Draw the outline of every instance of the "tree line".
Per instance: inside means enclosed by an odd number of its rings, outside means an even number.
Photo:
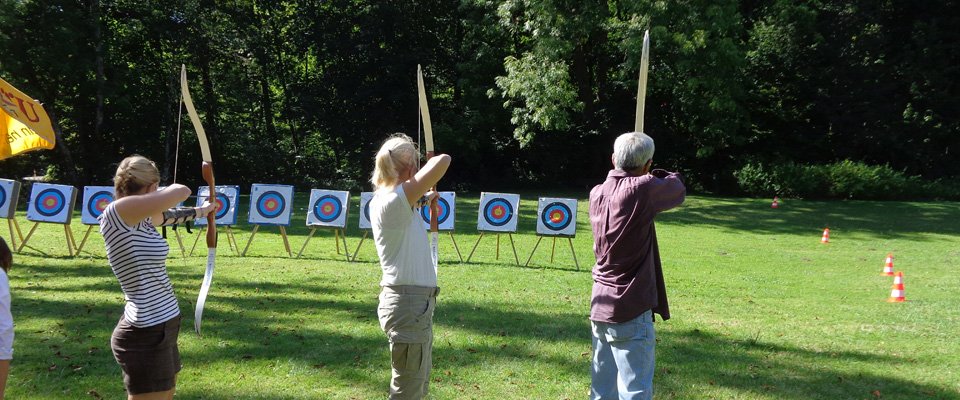
[[[643,31],[651,30],[651,56],[645,128],[658,144],[654,164],[684,172],[691,188],[722,193],[738,192],[734,173],[746,165],[827,164],[848,159],[937,180],[960,176],[960,105],[957,78],[960,73],[960,11],[955,1],[839,0],[723,0],[653,1],[541,0],[379,1],[357,0],[232,0],[0,0],[0,73],[8,82],[43,102],[62,133],[56,148],[0,161],[3,178],[17,178],[38,172],[75,185],[108,183],[118,160],[135,152],[156,160],[166,182],[199,183],[200,156],[193,129],[180,107],[179,65],[187,65],[194,99],[211,142],[218,182],[243,185],[256,182],[366,190],[375,150],[388,133],[405,132],[416,138],[419,127],[415,73],[417,64],[423,65],[438,151],[452,154],[455,163],[443,185],[454,190],[494,190],[534,186],[582,190],[605,176],[614,137],[632,129]]]

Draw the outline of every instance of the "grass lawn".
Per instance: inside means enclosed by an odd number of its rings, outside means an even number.
[[[658,231],[673,319],[657,323],[658,342],[655,390],[658,399],[960,399],[960,203],[786,201],[779,209],[770,209],[768,200],[691,196],[683,206],[659,217]],[[179,340],[184,367],[179,376],[178,399],[385,399],[389,377],[389,352],[375,315],[380,269],[369,237],[359,249],[358,262],[346,262],[336,249],[332,231],[319,231],[299,259],[288,259],[276,227],[261,227],[246,257],[237,257],[221,232],[219,259],[204,318],[204,337],[192,334],[193,309],[206,261],[202,237],[195,256],[183,258],[171,233],[168,267],[183,312],[184,327]],[[588,313],[593,255],[585,200],[580,201],[575,249],[581,268],[576,270],[566,239],[557,240],[554,262],[550,262],[552,239],[544,239],[528,268],[515,265],[508,235],[501,235],[498,261],[495,235],[485,235],[470,263],[461,263],[448,235],[441,236],[440,296],[435,317],[435,345],[431,392],[434,399],[583,399],[588,394],[590,351]],[[10,274],[16,332],[15,353],[7,390],[10,399],[118,399],[124,396],[119,368],[110,354],[109,336],[122,312],[123,295],[105,260],[102,239],[94,232],[80,257],[68,258],[62,227],[44,223],[19,255]],[[479,194],[458,194],[456,242],[465,259],[478,238],[476,223]],[[535,244],[536,195],[522,196],[520,233],[512,236],[522,265]],[[879,276],[887,252],[895,252],[895,270],[904,272],[906,303],[887,304],[892,278]],[[305,217],[306,193],[299,193],[289,236],[294,256],[306,238]],[[347,241],[352,253],[362,235],[356,227],[358,196],[353,196]],[[244,223],[233,228],[240,248],[244,246],[252,228]],[[72,229],[79,242],[85,228],[76,216]],[[821,230],[829,224],[832,243],[820,244]],[[239,221],[247,221],[248,199],[241,201]],[[17,218],[25,231],[31,226],[21,210]],[[189,248],[196,234],[184,236]]]

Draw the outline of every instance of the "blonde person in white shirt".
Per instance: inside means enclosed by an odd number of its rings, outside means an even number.
[[[436,268],[433,264],[426,231],[415,207],[424,200],[436,198],[437,194],[430,190],[445,174],[451,162],[450,156],[426,154],[429,159],[418,169],[419,152],[409,136],[396,134],[386,140],[376,155],[374,172],[371,180],[376,190],[369,204],[372,231],[382,269],[381,292],[379,297],[378,316],[381,327],[387,336],[390,345],[392,374],[390,386],[390,399],[422,399],[427,395],[432,364],[432,349],[433,339],[432,322],[438,291]]]
[[[11,305],[11,298],[9,288],[9,283],[7,274],[12,266],[12,252],[4,240],[0,237],[0,399],[4,399],[6,382],[13,353],[14,327],[12,316],[10,309]]]

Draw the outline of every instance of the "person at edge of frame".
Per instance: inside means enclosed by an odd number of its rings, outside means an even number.
[[[381,327],[388,339],[391,357],[390,399],[423,399],[428,393],[430,372],[432,367],[433,317],[438,291],[436,266],[433,262],[428,237],[417,209],[426,201],[436,198],[438,194],[431,190],[446,172],[451,162],[450,156],[427,154],[428,161],[418,170],[419,151],[409,136],[395,133],[385,141],[375,156],[375,166],[371,181],[376,191],[369,203],[371,227],[382,270],[381,289],[377,313]]]
[[[0,238],[0,273],[0,400],[5,399],[5,389],[11,361],[13,356],[14,324],[11,312],[11,296],[9,286],[8,274],[13,262],[12,256],[12,252],[3,238]]]
[[[589,216],[593,232],[596,261],[594,268],[590,315],[593,350],[590,399],[652,399],[656,344],[653,313],[660,314],[664,321],[670,317],[654,221],[658,214],[682,204],[685,198],[686,190],[680,174],[659,169],[651,170],[654,147],[654,140],[644,133],[632,132],[620,135],[615,141],[612,157],[613,169],[609,171],[606,180],[591,190]]]
[[[190,197],[191,190],[182,184],[173,184],[158,192],[159,173],[154,163],[145,157],[133,155],[119,162],[114,178],[115,200],[108,205],[99,217],[100,231],[104,239],[108,262],[118,280],[126,302],[123,312],[111,336],[111,347],[114,357],[121,367],[124,385],[130,400],[173,399],[176,383],[176,374],[182,369],[177,342],[181,321],[179,307],[165,266],[170,247],[157,231],[156,226],[172,225],[204,217],[215,210],[216,205],[206,201],[199,207],[170,208]]]

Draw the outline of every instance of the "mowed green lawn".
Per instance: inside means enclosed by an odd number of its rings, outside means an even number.
[[[770,209],[768,200],[691,196],[683,206],[658,218],[658,231],[673,319],[659,323],[655,391],[659,399],[959,399],[960,389],[960,203],[786,201],[780,209]],[[388,345],[375,317],[380,269],[369,237],[359,249],[358,262],[347,262],[336,250],[331,230],[318,231],[300,259],[288,259],[276,227],[263,227],[244,258],[236,256],[221,233],[216,273],[205,313],[202,339],[192,332],[193,309],[206,261],[202,238],[195,256],[182,258],[172,234],[168,266],[185,320],[179,341],[184,367],[179,376],[178,399],[385,399],[389,376]],[[593,255],[585,201],[581,199],[575,248],[581,269],[576,270],[566,239],[557,240],[553,262],[549,262],[553,239],[544,239],[528,268],[515,265],[508,235],[501,235],[498,261],[495,235],[485,235],[470,263],[461,263],[448,235],[441,236],[440,298],[435,317],[435,345],[431,392],[436,399],[582,399],[588,394],[590,355],[588,312]],[[10,274],[16,332],[15,354],[7,391],[11,399],[123,398],[120,370],[109,351],[109,336],[123,309],[122,293],[105,260],[102,240],[95,231],[80,257],[68,258],[62,226],[44,223],[19,255]],[[459,194],[456,240],[465,259],[477,240],[476,223],[479,194]],[[524,195],[519,233],[512,236],[522,265],[535,244],[536,197]],[[905,273],[906,303],[887,304],[892,278],[879,276],[887,252],[895,252],[895,269]],[[294,256],[306,238],[306,193],[300,193],[289,234]],[[236,234],[238,245],[245,246],[252,227],[246,224],[249,199],[243,199]],[[357,229],[357,196],[353,196],[347,242],[353,252],[362,233]],[[77,211],[72,229],[79,242],[84,229]],[[820,244],[822,228],[831,227],[831,244]],[[25,232],[32,225],[21,212],[18,218]],[[185,235],[188,249],[196,235]]]

